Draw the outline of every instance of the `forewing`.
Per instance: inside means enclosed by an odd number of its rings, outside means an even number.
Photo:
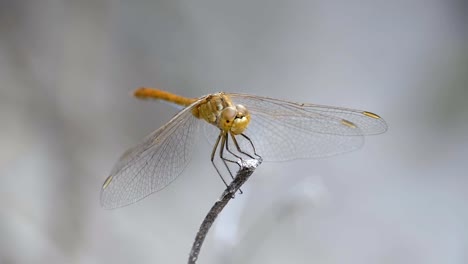
[[[256,149],[257,153],[267,161],[280,161],[300,158],[329,156],[354,150],[362,146],[364,142],[363,135],[383,133],[387,128],[385,121],[376,115],[366,111],[308,104],[299,104],[271,98],[239,94],[228,94],[234,103],[244,105],[249,111],[251,115],[251,121],[244,134],[250,138]],[[241,140],[241,148],[249,149],[249,145],[247,141]]]
[[[113,169],[103,185],[101,192],[101,203],[104,208],[112,208],[124,206],[135,202],[145,197],[154,192],[161,190],[174,180],[184,169],[190,160],[195,135],[198,130],[198,125],[199,121],[192,115],[191,111],[192,107],[190,106],[180,112],[165,125],[151,134],[140,144],[126,151],[121,157]]]

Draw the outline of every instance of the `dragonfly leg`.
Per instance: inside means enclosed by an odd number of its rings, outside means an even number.
[[[220,133],[213,148],[211,156],[211,161],[213,166],[217,172],[221,179],[225,185],[227,188],[228,186],[228,184],[227,183],[222,176],[222,175],[219,170],[214,161],[215,154],[221,139],[222,135],[223,132],[220,132]]]
[[[246,152],[241,149],[234,135],[235,134],[230,133],[234,143],[239,153],[241,153],[251,158],[252,159],[256,159],[253,156]],[[252,142],[248,139],[251,145],[253,146]],[[257,156],[258,156],[255,152],[255,148],[254,150],[254,154]],[[241,135],[243,135],[242,133]]]
[[[232,155],[238,159],[243,160],[242,157],[236,154],[232,151],[229,148],[229,138],[227,135],[226,140],[226,150]]]
[[[223,136],[221,140],[220,152],[219,153],[220,157],[222,160],[232,179],[234,179],[234,177],[227,163],[228,162],[239,164],[235,161],[231,160],[224,157],[224,153],[223,151],[225,147],[230,153],[234,155],[228,148],[228,138],[227,134],[223,134]]]
[[[231,162],[237,164],[239,167],[240,170],[241,166],[238,162],[237,162],[230,160],[224,158],[222,150],[223,146],[221,146],[220,153],[221,158],[222,158],[225,165],[230,174],[232,179],[234,180],[234,177],[230,169],[227,164],[227,162]],[[231,154],[241,160],[243,158],[234,153],[229,149],[229,144],[228,139],[229,141],[229,137],[226,132],[225,137],[225,142],[222,142],[222,145],[225,145],[226,150]],[[242,188],[241,190],[239,187],[239,193],[242,194],[243,194]]]
[[[252,147],[253,151],[254,151],[254,155],[258,157],[259,158],[261,158],[261,156],[257,154],[255,147],[253,143],[249,137],[242,133],[241,132],[241,136],[243,136],[247,141],[248,139],[248,141]]]

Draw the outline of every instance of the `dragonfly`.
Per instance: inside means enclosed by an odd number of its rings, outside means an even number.
[[[105,208],[116,208],[134,203],[166,187],[180,175],[190,161],[194,144],[201,124],[205,124],[205,134],[213,146],[211,161],[221,178],[226,183],[214,161],[217,156],[222,160],[232,177],[228,164],[243,158],[260,158],[264,161],[282,161],[306,158],[326,157],[355,150],[364,144],[364,136],[384,133],[387,129],[387,125],[383,118],[372,112],[339,107],[301,103],[247,94],[218,92],[197,98],[188,98],[154,88],[143,87],[134,91],[134,96],[141,99],[157,99],[184,107],[170,121],[149,135],[139,144],[127,150],[120,158],[103,184],[101,190],[101,205]]]

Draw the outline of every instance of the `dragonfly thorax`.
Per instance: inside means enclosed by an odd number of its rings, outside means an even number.
[[[243,133],[250,121],[250,115],[247,109],[242,105],[234,105],[229,97],[222,93],[218,93],[209,96],[196,105],[192,111],[193,115],[204,120],[225,132],[231,132],[236,135]]]

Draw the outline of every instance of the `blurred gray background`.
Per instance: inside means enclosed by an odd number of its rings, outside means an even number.
[[[224,187],[209,162],[210,146],[200,137],[193,160],[182,176],[163,191],[131,206],[115,210],[103,210],[98,203],[101,183],[123,151],[169,120],[178,111],[164,103],[134,100],[129,93],[139,86],[151,86],[192,97],[218,91],[243,92],[297,101],[365,109],[382,115],[390,126],[387,134],[367,138],[365,147],[356,152],[325,159],[262,164],[244,188],[244,193],[233,200],[209,234],[198,263],[468,263],[467,157],[468,151],[468,6],[465,1],[428,0],[398,1],[189,1],[36,0],[6,1],[0,1],[0,263],[185,263],[199,224]]]

